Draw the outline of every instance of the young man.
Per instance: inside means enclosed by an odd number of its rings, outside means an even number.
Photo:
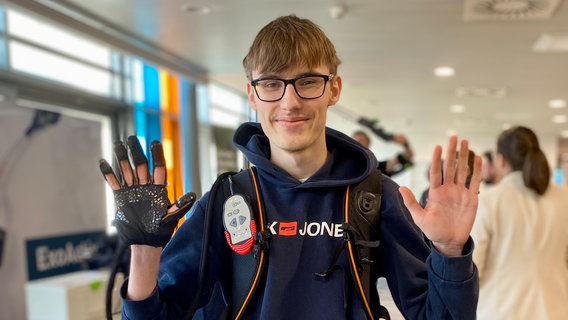
[[[245,319],[366,319],[362,298],[352,285],[347,252],[335,250],[344,242],[341,226],[344,221],[345,196],[349,186],[363,180],[377,169],[377,161],[371,152],[340,132],[325,127],[327,109],[337,103],[340,97],[342,80],[337,71],[340,62],[333,45],[320,28],[312,22],[292,15],[281,17],[269,23],[259,32],[243,62],[249,82],[247,89],[250,105],[257,113],[261,123],[246,123],[240,126],[234,136],[234,144],[256,168],[266,221],[261,221],[269,234],[268,258],[255,293],[247,297],[248,307],[231,316]],[[132,249],[130,274],[121,291],[123,298],[123,319],[183,319],[197,294],[198,306],[208,303],[215,286],[220,287],[227,305],[231,306],[232,279],[241,275],[231,268],[231,245],[222,221],[223,199],[208,203],[216,189],[209,192],[196,202],[187,218],[169,242],[167,238],[177,220],[194,201],[189,195],[170,207],[165,192],[165,166],[159,143],[154,143],[151,151],[155,168],[153,177],[149,175],[147,161],[135,139],[128,140],[135,168],[130,167],[124,146],[118,143],[116,151],[125,183],[120,184],[109,165],[103,160],[100,168],[117,197],[117,226],[122,238]],[[475,173],[469,190],[465,186],[467,171],[467,153],[456,159],[457,137],[449,139],[443,182],[441,169],[431,171],[430,203],[425,209],[421,208],[409,189],[398,186],[386,176],[382,176],[381,241],[371,260],[387,281],[397,306],[407,319],[475,319],[478,290],[477,270],[472,261],[473,244],[469,235],[475,216],[480,175],[480,158],[475,161]],[[210,241],[203,242],[203,226],[206,219],[211,219]],[[433,168],[440,168],[442,150],[438,145],[433,154]],[[315,232],[331,225],[337,232]],[[432,242],[432,249],[425,243],[423,232]],[[460,143],[461,150],[468,150],[468,144],[465,140]],[[205,274],[199,277],[199,270],[206,262]],[[207,262],[201,259],[207,253]]]

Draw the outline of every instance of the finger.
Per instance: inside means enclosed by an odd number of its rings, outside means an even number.
[[[457,136],[451,136],[448,143],[448,147],[446,153],[446,158],[444,162],[443,173],[444,183],[448,182],[453,184],[455,175],[456,167],[456,156]]]
[[[117,161],[119,165],[122,178],[122,183],[125,185],[130,186],[134,184],[134,176],[131,165],[129,159],[126,147],[124,145],[121,141],[115,141],[114,146],[114,153]]]
[[[442,150],[441,146],[436,146],[433,153],[429,173],[429,177],[430,187],[433,188],[440,186],[442,182],[442,167],[441,158]]]
[[[465,184],[470,169],[468,166],[469,149],[468,148],[468,141],[464,139],[460,144],[460,150],[458,154],[458,159],[457,163],[458,163],[456,170],[456,183],[462,185],[460,184]]]
[[[177,199],[174,203],[168,210],[168,215],[174,213],[179,210],[182,209],[187,209],[188,205],[190,207],[193,205],[197,198],[196,194],[193,192],[188,192]]]
[[[153,141],[150,146],[150,148],[153,164],[153,175],[154,183],[161,185],[166,185],[167,179],[167,172],[164,154],[162,144],[158,141]]]
[[[404,204],[408,209],[411,214],[414,221],[418,226],[422,220],[425,213],[424,209],[419,204],[411,190],[405,187],[400,187],[399,190],[403,199]]]
[[[474,161],[474,166],[472,174],[472,176],[469,187],[470,192],[474,194],[478,194],[482,178],[482,158],[479,156],[475,156]]]
[[[136,136],[129,136],[127,139],[127,143],[130,153],[135,169],[135,178],[141,186],[149,183],[150,178],[149,175],[148,161],[143,151],[141,144]]]
[[[109,186],[114,190],[118,190],[121,186],[112,168],[109,164],[105,159],[101,159],[99,162],[99,166],[102,173]]]

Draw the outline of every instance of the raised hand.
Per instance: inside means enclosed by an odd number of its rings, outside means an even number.
[[[457,137],[453,136],[449,140],[448,146],[442,172],[441,147],[437,146],[433,153],[429,178],[430,182],[429,199],[425,208],[421,207],[410,190],[404,187],[399,188],[401,195],[415,222],[441,253],[450,256],[461,255],[463,248],[469,237],[475,218],[478,202],[478,195],[481,178],[481,158],[477,155],[475,159],[471,182],[468,189],[465,185],[468,173],[468,140],[461,140],[459,156],[456,158]]]
[[[120,168],[118,177],[105,159],[100,159],[100,169],[106,181],[113,191],[117,210],[115,218],[115,224],[120,238],[126,245],[139,244],[162,248],[169,240],[180,218],[189,211],[196,199],[196,195],[191,192],[184,195],[171,204],[167,194],[167,185],[165,160],[161,143],[157,141],[152,142],[150,148],[153,164],[153,176],[149,172],[148,161],[136,136],[129,136],[126,142],[126,147],[122,141],[115,142],[114,152]]]

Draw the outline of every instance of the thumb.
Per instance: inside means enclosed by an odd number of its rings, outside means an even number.
[[[197,198],[196,194],[193,192],[188,192],[177,199],[168,210],[167,216],[173,214],[177,213],[182,210],[185,214],[192,207]]]
[[[420,220],[424,213],[424,210],[418,202],[415,197],[412,191],[406,187],[401,187],[400,186],[399,191],[403,199],[403,201],[405,205],[408,209],[412,216],[415,222]]]
[[[180,209],[185,209],[189,210],[194,203],[197,198],[196,194],[193,192],[188,192],[180,197],[176,200],[175,205],[176,206]]]

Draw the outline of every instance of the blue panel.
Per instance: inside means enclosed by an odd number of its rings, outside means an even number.
[[[6,36],[6,12],[1,7],[0,9],[0,67],[4,69],[8,69],[8,44]]]
[[[182,146],[182,164],[183,168],[182,173],[184,192],[187,192],[195,190],[192,181],[192,161],[195,161],[192,157],[191,141],[188,137],[192,137],[193,132],[191,131],[196,129],[191,128],[191,123],[188,119],[191,106],[191,97],[190,93],[192,92],[194,85],[182,78],[179,82],[179,94],[180,100],[179,104],[180,108],[180,125],[181,135],[180,143]]]
[[[147,146],[146,150],[149,150],[149,145],[153,140],[157,140],[161,141],[161,128],[160,105],[160,92],[159,73],[157,68],[144,64],[144,91],[145,99],[144,104],[147,109],[146,118],[146,140]]]
[[[564,172],[561,167],[554,170],[554,182],[559,185],[564,185],[565,181]]]
[[[2,8],[0,8],[0,33],[6,33],[6,11]]]

